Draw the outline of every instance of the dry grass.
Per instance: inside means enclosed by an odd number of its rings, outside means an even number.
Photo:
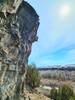
[[[44,86],[45,85],[53,86],[51,85],[55,86],[60,87],[58,86],[63,86],[64,84],[70,86],[72,89],[73,87],[74,93],[75,91],[75,82],[71,80],[61,80],[49,79],[42,79],[41,82]]]

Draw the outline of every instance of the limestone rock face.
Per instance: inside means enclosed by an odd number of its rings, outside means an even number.
[[[25,77],[26,71],[27,70],[28,58],[31,52],[32,44],[35,40],[36,42],[38,38],[37,36],[37,32],[39,24],[39,17],[34,9],[26,2],[22,0],[1,0],[0,5],[0,100],[24,100],[23,96],[20,95],[24,92]]]

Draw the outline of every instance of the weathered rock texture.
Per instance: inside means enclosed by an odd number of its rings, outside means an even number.
[[[37,36],[37,31],[39,24],[39,18],[37,14],[33,8],[26,2],[22,0],[0,0],[0,100],[25,100],[25,99],[22,94],[23,94],[24,91],[25,77],[26,72],[27,68],[28,58],[31,52],[32,43],[38,39]]]

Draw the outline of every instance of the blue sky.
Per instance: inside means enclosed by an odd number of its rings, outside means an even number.
[[[61,65],[70,64],[75,64],[75,0],[27,0],[35,9],[38,14],[40,18],[40,24],[38,32],[38,34],[37,34],[39,38],[38,42],[36,42],[34,43],[32,48],[32,52],[29,58],[29,64],[34,63],[39,67],[42,66],[52,65],[63,64]]]

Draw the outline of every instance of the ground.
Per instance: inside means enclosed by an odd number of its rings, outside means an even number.
[[[44,94],[38,93],[31,93],[27,92],[27,94],[25,91],[25,96],[30,98],[30,100],[50,100],[50,98],[47,98],[49,97],[42,95]]]

